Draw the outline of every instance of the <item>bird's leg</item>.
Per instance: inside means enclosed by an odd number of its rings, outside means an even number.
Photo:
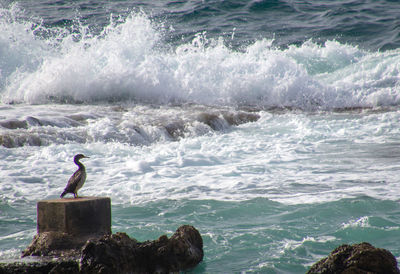
[[[78,196],[77,192],[74,192],[74,198],[77,198]]]

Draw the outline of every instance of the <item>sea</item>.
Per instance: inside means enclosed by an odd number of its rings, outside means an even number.
[[[189,224],[199,230],[204,242],[204,260],[186,273],[303,273],[339,245],[366,242],[389,251],[400,260],[400,2],[392,0],[247,0],[202,0],[155,1],[121,0],[0,0],[0,260],[17,259],[36,233],[36,205],[39,200],[59,198],[69,178],[77,168],[73,162],[74,155],[80,152],[91,158],[81,160],[87,169],[87,181],[78,194],[82,196],[108,196],[112,203],[112,231],[125,233],[139,241],[153,240],[163,235],[171,236],[180,225]]]

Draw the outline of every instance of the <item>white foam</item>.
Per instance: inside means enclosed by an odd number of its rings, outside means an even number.
[[[4,52],[4,60],[1,65],[0,85],[3,102],[21,102],[37,104],[53,101],[76,101],[95,102],[101,100],[121,101],[129,99],[139,102],[161,103],[180,102],[218,105],[258,105],[264,107],[289,106],[308,109],[399,105],[400,99],[398,65],[400,61],[399,50],[374,53],[365,52],[356,47],[329,40],[322,46],[309,41],[300,46],[291,46],[287,49],[272,48],[270,40],[260,40],[249,46],[243,52],[235,51],[227,47],[222,39],[208,39],[205,34],[197,34],[191,42],[174,47],[163,43],[163,26],[152,22],[144,13],[133,13],[122,22],[111,22],[100,35],[91,34],[87,27],[81,26],[81,39],[77,41],[77,34],[69,34],[66,29],[51,30],[55,37],[41,39],[34,36],[29,22],[21,22],[15,19],[16,10],[1,10],[2,14],[8,15],[0,19],[0,51]]]
[[[332,236],[326,236],[312,237],[308,236],[300,240],[284,240],[283,243],[284,249],[280,252],[283,253],[288,250],[294,250],[302,246],[306,243],[314,242],[315,243],[321,243],[332,242],[336,240],[336,237]]]
[[[368,216],[363,216],[358,219],[354,220],[351,220],[347,223],[343,223],[342,225],[343,229],[349,228],[360,227],[370,227],[369,218]]]
[[[260,112],[261,118],[258,122],[244,124],[230,131],[180,139],[174,142],[167,140],[154,143],[150,146],[136,146],[114,139],[81,143],[52,144],[44,147],[25,147],[9,149],[0,146],[0,156],[2,160],[0,197],[4,202],[21,203],[34,202],[39,199],[58,197],[76,167],[71,160],[75,153],[88,154],[91,158],[85,160],[88,174],[87,182],[81,191],[81,195],[110,195],[115,204],[143,203],[160,199],[202,199],[242,201],[261,197],[286,204],[313,204],[363,196],[396,201],[399,178],[395,159],[399,156],[396,140],[400,130],[391,121],[400,119],[400,112],[355,115],[351,114],[331,114],[311,115],[290,113],[277,115]],[[347,129],[344,135],[338,131],[342,128]],[[98,107],[85,107],[94,110]],[[120,136],[118,131],[114,136]]]

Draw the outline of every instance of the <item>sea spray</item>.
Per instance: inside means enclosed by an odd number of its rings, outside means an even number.
[[[397,50],[384,53],[371,53],[333,41],[328,41],[322,46],[309,41],[299,46],[291,46],[287,49],[273,48],[270,40],[260,40],[241,51],[231,49],[222,38],[209,38],[203,33],[194,37],[191,43],[165,47],[162,31],[144,12],[130,14],[126,19],[117,22],[111,21],[100,34],[91,34],[88,28],[81,25],[78,40],[75,33],[59,35],[42,38],[34,35],[34,31],[29,32],[29,24],[14,22],[20,35],[11,39],[9,31],[2,32],[2,38],[11,42],[8,46],[3,45],[3,51],[13,50],[14,58],[5,60],[2,70],[2,101],[6,103],[46,103],[50,102],[91,103],[102,101],[115,102],[127,100],[162,104],[177,103],[191,103],[212,105],[255,106],[264,108],[279,107],[299,108],[304,110],[384,106],[392,106],[400,103],[397,93],[399,54]],[[9,27],[6,19],[2,19],[3,28]]]

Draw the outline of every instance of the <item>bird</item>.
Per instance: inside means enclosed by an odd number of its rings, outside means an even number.
[[[71,193],[74,194],[74,198],[78,198],[78,191],[83,185],[86,179],[86,172],[85,167],[80,161],[80,159],[85,158],[91,158],[82,154],[78,154],[74,156],[74,162],[79,168],[74,173],[69,180],[64,190],[60,196],[60,198],[63,198],[67,193]]]

